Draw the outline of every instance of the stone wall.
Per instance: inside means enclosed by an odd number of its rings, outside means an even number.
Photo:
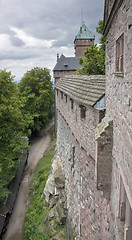
[[[113,141],[112,164],[112,175],[111,198],[111,207],[113,215],[114,224],[115,228],[115,239],[117,240],[122,239],[122,224],[118,217],[119,215],[119,208],[120,186],[120,181],[121,173],[122,171],[127,183],[125,187],[128,191],[129,199],[131,207],[132,207],[132,163],[131,159],[132,153],[132,1],[124,0],[121,6],[118,10],[109,30],[106,40],[106,110],[111,116],[113,120]],[[123,33],[124,35],[124,69],[122,73],[116,73],[116,42]]]
[[[84,56],[84,51],[93,44],[94,44],[94,39],[75,39],[74,44],[75,53],[75,57],[79,57]]]
[[[109,231],[110,225],[110,216],[109,201],[103,196],[103,191],[97,190],[96,184],[95,171],[95,140],[91,134],[90,136],[92,141],[88,140],[88,133],[92,132],[93,128],[97,125],[98,114],[97,110],[91,109],[91,112],[87,113],[87,118],[88,116],[90,120],[90,114],[92,120],[90,121],[91,125],[90,126],[88,121],[85,127],[79,118],[80,114],[77,115],[77,122],[75,112],[72,113],[68,107],[68,103],[63,103],[63,99],[58,98],[57,107],[57,154],[61,157],[64,168],[65,174],[65,187],[67,198],[68,217],[75,227],[75,231],[77,235],[76,239],[85,240],[100,240],[105,239],[110,240],[115,239]]]
[[[78,102],[72,101],[73,100],[63,93],[59,92],[61,91],[56,91],[56,104],[57,108],[61,113],[64,117],[69,125],[70,128],[75,137],[84,149],[86,149],[89,154],[95,159],[95,151],[96,147],[95,140],[95,135],[94,131],[99,122],[99,111],[90,106],[85,106],[86,108],[86,118],[84,119],[81,118],[81,108]],[[71,106],[72,102],[73,104],[73,106]]]
[[[70,71],[54,71],[54,75],[55,83],[56,84],[60,78],[66,75],[76,75],[76,73],[77,75],[76,70],[72,70]]]

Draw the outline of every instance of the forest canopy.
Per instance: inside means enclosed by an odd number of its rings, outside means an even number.
[[[21,80],[19,84],[14,82],[14,78],[11,73],[4,70],[0,70],[0,201],[5,198],[8,194],[8,184],[11,182],[15,175],[16,170],[18,166],[18,160],[21,154],[21,149],[28,148],[27,141],[23,141],[24,138],[31,135],[32,131],[39,130],[42,126],[47,124],[50,120],[53,115],[53,107],[54,97],[51,79],[49,70],[45,68],[35,68],[27,72]]]
[[[17,159],[18,159],[20,154],[19,150],[26,147],[27,143],[22,140],[22,136],[24,136],[24,132],[23,131],[25,127],[25,123],[20,109],[21,105],[20,99],[18,94],[17,85],[14,81],[14,79],[10,72],[6,72],[5,70],[1,70],[0,73],[0,199],[4,198],[7,195],[8,191],[6,187],[8,184],[13,178],[15,174],[15,170],[18,164]]]
[[[32,131],[38,130],[42,127],[40,126],[47,124],[51,118],[53,114],[53,109],[54,93],[51,80],[50,71],[46,68],[35,68],[26,73],[18,85],[20,99],[22,104],[21,110],[26,124],[26,129],[30,130],[29,131],[29,135]]]

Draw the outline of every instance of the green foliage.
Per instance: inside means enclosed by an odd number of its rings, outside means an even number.
[[[15,174],[15,170],[17,166],[17,160],[20,156],[20,149],[23,148],[27,147],[27,145],[26,141],[23,141],[23,130],[25,126],[25,121],[24,123],[23,118],[20,109],[21,103],[19,99],[18,93],[17,86],[15,82],[13,82],[13,77],[10,72],[6,72],[5,70],[1,70],[0,73],[0,200],[1,200],[8,194],[8,190],[7,188],[8,184],[13,178]]]
[[[46,124],[52,116],[53,112],[53,102],[54,100],[53,91],[50,73],[48,69],[44,68],[45,69],[39,68],[35,68],[30,71],[27,72],[21,80],[18,86],[19,90],[22,107],[21,107],[24,119],[26,123],[26,129],[29,129],[29,134],[32,131],[38,130],[42,127],[41,126]]]
[[[106,40],[105,36],[101,35],[103,34],[103,22],[101,19],[98,23],[98,27],[96,27],[96,31],[100,34],[101,34],[100,40],[99,43],[99,56],[98,63],[100,68],[104,75],[105,73],[105,44]]]
[[[24,240],[49,240],[52,236],[53,234],[49,227],[49,223],[47,222],[44,227],[45,231],[42,233],[39,232],[39,228],[40,224],[44,222],[45,217],[49,210],[49,206],[45,201],[43,194],[44,187],[46,183],[50,171],[51,165],[51,160],[52,160],[55,147],[55,143],[56,139],[54,138],[50,144],[50,146],[45,155],[38,163],[33,175],[30,185],[30,203],[27,209],[26,214],[24,226]]]
[[[46,203],[44,198],[43,191],[50,171],[52,158],[53,158],[55,148],[56,140],[53,130],[54,126],[50,129],[51,136],[52,139],[50,143],[49,148],[46,150],[45,155],[38,163],[33,175],[30,185],[30,189],[29,193],[30,197],[30,203],[27,209],[26,214],[24,225],[24,240],[46,240],[53,239],[55,235],[56,237],[59,236],[59,239],[66,239],[65,237],[64,226],[62,226],[57,222],[55,217],[52,218],[52,220],[45,220],[46,216],[50,209],[49,204]],[[41,224],[41,229],[43,229],[43,231],[39,231],[40,226]]]
[[[93,75],[102,74],[102,70],[101,72],[100,68],[98,64],[99,52],[97,45],[92,44],[91,47],[87,48],[88,49],[84,52],[85,58],[81,58],[80,60],[80,64],[82,64],[82,68],[78,69],[78,74],[83,75]]]
[[[98,74],[104,75],[105,73],[105,37],[102,35],[100,38],[99,44],[99,48],[97,45],[93,45],[92,43],[91,47],[87,48],[87,49],[84,53],[85,58],[80,58],[80,59],[79,63],[83,66],[82,67],[78,69],[77,73],[81,75],[100,75]],[[96,27],[96,31],[101,34],[102,34],[103,30],[103,22],[101,19],[98,23],[98,27]]]
[[[45,204],[44,199],[44,198],[42,195],[46,181],[47,180],[51,165],[51,162],[53,155],[49,155],[44,157],[43,157],[38,164],[33,177],[30,188],[30,195],[31,201],[29,206],[26,212],[26,215],[24,227],[24,239],[33,240],[44,239],[44,240],[48,239],[45,233],[43,235],[40,233],[39,232],[39,226],[44,219],[49,208],[47,204]],[[45,211],[43,208],[45,205]]]

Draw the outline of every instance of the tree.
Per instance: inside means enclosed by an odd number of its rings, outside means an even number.
[[[101,34],[101,35],[99,42],[99,53],[98,64],[100,68],[104,75],[105,73],[105,44],[106,40],[105,36],[102,35],[103,34],[103,22],[101,19],[98,23],[98,27],[96,27],[96,31],[100,34]]]
[[[105,73],[105,38],[103,35],[100,37],[99,46],[93,44],[88,48],[87,49],[84,53],[85,58],[80,58],[79,63],[83,66],[77,70],[77,73],[83,75],[97,75],[99,74],[104,75]],[[103,22],[101,19],[98,23],[98,27],[96,27],[96,31],[101,34],[102,34],[103,30]]]
[[[48,69],[44,68],[45,69],[39,68],[35,68],[30,71],[27,72],[21,80],[18,86],[19,90],[20,98],[23,105],[21,109],[22,109],[23,116],[26,123],[26,129],[30,130],[29,133],[30,135],[31,131],[39,130],[40,129],[42,125],[44,125],[48,122],[52,115],[53,109],[53,102],[54,98],[53,95],[53,91],[50,73]]]
[[[23,118],[20,108],[21,103],[20,102],[16,83],[12,81],[14,80],[14,79],[10,72],[6,72],[5,70],[1,70],[0,73],[0,200],[4,198],[8,193],[8,189],[7,187],[9,183],[13,178],[15,175],[15,171],[18,164],[17,160],[20,156],[20,149],[27,147],[27,143],[23,141],[22,137],[25,124]]]

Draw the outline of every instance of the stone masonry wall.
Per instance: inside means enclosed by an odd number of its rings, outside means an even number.
[[[74,43],[75,55],[75,57],[79,57],[84,56],[84,51],[94,43],[94,39],[84,39],[78,40],[76,39]]]
[[[77,235],[76,239],[83,240],[103,240],[101,239],[113,240],[114,239],[113,235],[109,231],[110,215],[109,202],[103,195],[102,191],[97,190],[96,186],[95,173],[95,159],[91,156],[95,154],[95,139],[88,140],[88,132],[90,137],[94,136],[91,134],[93,126],[97,124],[95,116],[96,116],[98,120],[98,114],[95,110],[91,110],[87,116],[90,119],[91,125],[87,121],[87,127],[81,122],[79,126],[80,119],[79,121],[80,114],[76,115],[76,110],[73,114],[68,107],[68,103],[62,102],[65,100],[58,97],[57,104],[57,152],[62,160],[64,168],[65,174],[65,184],[67,199],[67,203],[69,220],[73,223]]]
[[[58,96],[56,92],[56,104],[57,108],[62,114],[67,121],[69,125],[70,128],[74,134],[75,137],[84,149],[86,149],[89,153],[95,160],[95,151],[96,147],[95,140],[95,135],[94,131],[99,122],[99,114],[98,110],[94,109],[94,108],[89,106],[85,106],[86,108],[86,117],[85,119],[81,119],[81,117],[79,103],[73,101],[73,110],[71,107],[71,100],[67,95],[67,101],[65,94],[63,94],[63,99],[59,90],[58,92]]]
[[[70,70],[72,71],[54,71],[54,75],[55,83],[56,84],[60,78],[66,75],[76,75],[77,74],[75,70]]]
[[[113,21],[106,40],[106,110],[108,114],[110,114],[113,120],[113,142],[112,165],[112,175],[111,198],[111,207],[113,215],[114,225],[116,226],[115,233],[115,239],[117,240],[122,239],[121,233],[121,223],[118,218],[119,212],[119,195],[120,175],[120,171],[123,171],[125,176],[126,176],[127,188],[132,200],[132,163],[131,159],[132,153],[132,1],[124,0]],[[115,72],[116,52],[116,40],[124,33],[124,71],[120,74]],[[131,204],[132,207],[132,201]]]
[[[105,239],[109,240],[114,239],[109,231],[109,206],[108,202],[104,197],[102,191],[98,191],[96,187],[95,176],[95,162],[93,158],[89,156],[87,151],[82,147],[73,134],[68,124],[60,112],[58,110],[58,117],[57,140],[57,151],[61,158],[64,166],[65,174],[65,183],[67,199],[67,203],[69,218],[73,223],[75,227],[77,235],[77,239],[86,240],[100,240]],[[72,153],[74,148],[74,154]]]

